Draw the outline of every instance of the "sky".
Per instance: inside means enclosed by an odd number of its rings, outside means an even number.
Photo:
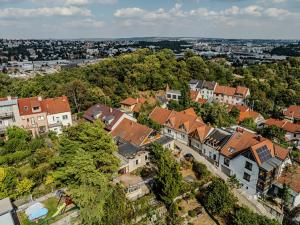
[[[221,38],[248,38],[271,39],[300,39],[300,0],[0,0],[0,38],[23,39],[29,39],[66,38],[70,39],[81,38],[109,38],[132,37],[151,37],[155,36],[166,37],[198,37]]]

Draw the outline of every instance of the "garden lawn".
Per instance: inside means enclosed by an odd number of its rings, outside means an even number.
[[[42,219],[39,220],[38,223],[33,222],[29,221],[25,213],[25,211],[23,212],[18,213],[18,217],[20,221],[21,225],[32,225],[41,224],[47,220],[47,219],[51,218],[52,215],[56,212],[57,208],[58,199],[55,197],[53,197],[46,200],[47,201],[42,202],[47,210],[48,208],[48,213],[46,217]]]

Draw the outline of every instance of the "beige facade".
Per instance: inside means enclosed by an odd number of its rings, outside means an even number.
[[[48,130],[47,115],[45,112],[42,112],[38,113],[29,115],[25,115],[21,116],[21,128],[22,126],[25,130],[26,129],[31,132],[34,137],[35,137],[49,131]]]

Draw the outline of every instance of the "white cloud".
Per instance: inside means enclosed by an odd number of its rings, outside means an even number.
[[[70,7],[54,7],[50,8],[46,7],[42,8],[8,8],[0,9],[0,18],[14,18],[39,17],[60,16],[73,16],[77,15],[82,16],[90,16],[92,15],[90,10],[85,8],[81,8],[72,6]]]
[[[132,18],[133,17],[142,16],[146,11],[140,8],[135,7],[133,8],[125,8],[117,10],[114,14],[115,17]]]
[[[87,19],[79,20],[69,21],[69,22],[62,24],[66,27],[71,28],[81,28],[79,29],[85,28],[83,29],[90,28],[101,28],[105,26],[105,23],[102,21],[96,20],[89,18],[85,18]]]
[[[276,17],[281,18],[285,16],[287,16],[291,14],[288,10],[276,8],[269,8],[265,10],[266,15],[270,17]]]
[[[241,14],[243,14],[251,16],[261,16],[262,14],[262,10],[264,9],[260,6],[256,5],[251,5],[249,6],[248,6],[244,8],[241,10]]]

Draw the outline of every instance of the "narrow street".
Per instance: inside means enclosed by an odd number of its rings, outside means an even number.
[[[246,206],[251,209],[255,212],[259,214],[264,215],[270,218],[275,218],[272,214],[267,211],[263,205],[256,200],[251,198],[251,197],[246,195],[242,190],[238,189],[232,189],[232,190],[234,194],[238,199],[240,204]],[[197,152],[188,146],[179,142],[175,140],[175,145],[179,147],[181,151],[180,158],[182,158],[188,153],[193,155],[196,161],[198,161],[206,165],[209,170],[215,175],[226,181],[228,177],[209,162],[202,156]]]

